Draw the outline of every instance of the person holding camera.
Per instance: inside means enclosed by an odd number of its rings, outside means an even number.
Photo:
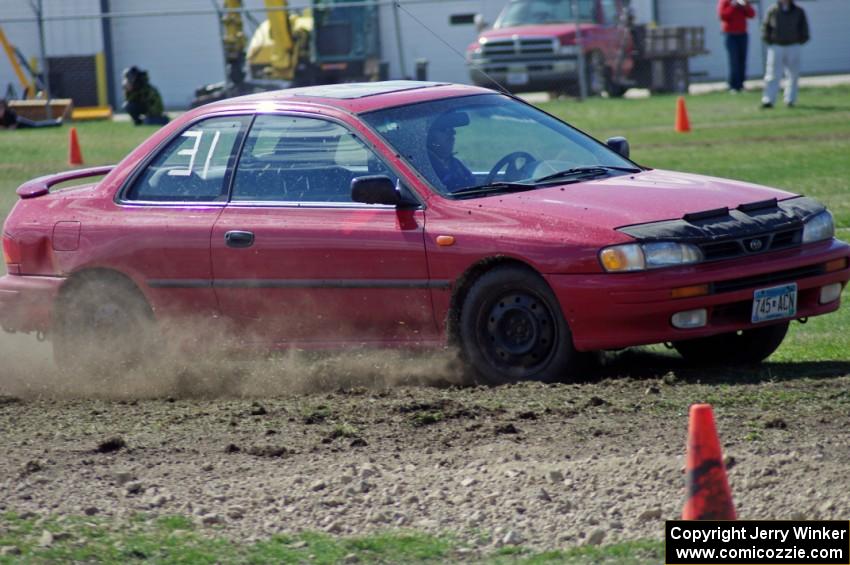
[[[722,24],[722,28],[725,38],[725,46],[727,51],[729,71],[728,80],[729,89],[732,94],[743,90],[746,76],[746,67],[748,47],[748,41],[747,20],[755,17],[755,12],[749,0],[718,0],[717,11]]]
[[[785,106],[792,107],[796,104],[800,71],[802,45],[809,41],[810,37],[808,24],[805,11],[792,0],[780,0],[768,9],[762,25],[762,38],[768,46],[766,59],[762,108],[772,108],[779,90],[779,82],[784,70],[787,79],[784,95]]]
[[[122,83],[125,97],[123,108],[131,117],[135,125],[164,125],[170,120],[164,113],[163,103],[159,91],[149,83],[148,72],[133,66],[124,70]]]

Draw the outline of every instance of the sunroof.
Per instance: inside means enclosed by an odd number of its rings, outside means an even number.
[[[444,83],[422,81],[397,80],[393,81],[354,83],[348,83],[314,86],[295,89],[292,93],[296,96],[321,97],[339,99],[351,99],[371,96],[394,92],[404,91],[448,84]]]

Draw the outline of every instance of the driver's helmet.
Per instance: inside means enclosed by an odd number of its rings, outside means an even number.
[[[427,139],[427,143],[430,149],[435,144],[435,134],[460,127],[468,125],[470,121],[467,113],[459,111],[448,111],[436,117],[429,128]]]

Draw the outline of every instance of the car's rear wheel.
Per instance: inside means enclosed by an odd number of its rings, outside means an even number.
[[[485,273],[471,287],[461,308],[460,319],[460,334],[463,356],[477,381],[492,384],[503,384],[526,380],[534,380],[548,382],[568,378],[577,356],[573,346],[571,333],[555,296],[545,281],[530,269],[519,266],[502,266]]]
[[[784,323],[759,328],[684,341],[673,342],[673,346],[687,361],[704,365],[743,364],[753,364],[761,362],[774,352],[781,344],[787,332],[789,324]]]
[[[133,283],[118,275],[105,275],[99,273],[81,276],[70,281],[60,294],[56,310],[56,316],[52,339],[54,358],[59,368],[63,370],[97,372],[105,372],[138,364],[149,354],[155,328],[152,310],[143,296]]]

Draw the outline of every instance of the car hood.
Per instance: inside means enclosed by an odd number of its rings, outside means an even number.
[[[630,175],[619,176],[607,179],[555,186],[524,192],[475,200],[478,204],[500,208],[505,215],[542,216],[612,230],[626,226],[681,218],[685,215],[721,208],[736,208],[741,205],[775,198],[781,200],[795,196],[793,193],[749,183],[698,175],[656,170]]]
[[[575,43],[576,27],[575,23],[553,23],[551,24],[531,24],[506,28],[494,29],[484,32],[479,36],[479,40],[492,40],[508,38],[513,38],[514,36],[531,37],[535,36],[544,37],[557,37],[560,41],[562,45],[570,45]],[[585,23],[578,25],[584,34],[598,27],[598,24]]]

